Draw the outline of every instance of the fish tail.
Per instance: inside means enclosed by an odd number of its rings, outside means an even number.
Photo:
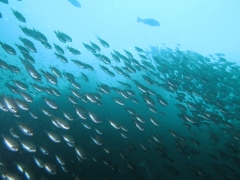
[[[137,22],[141,22],[143,20],[141,18],[137,17]]]

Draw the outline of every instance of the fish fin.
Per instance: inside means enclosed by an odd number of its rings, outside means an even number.
[[[137,18],[137,22],[142,22],[142,19],[138,17]]]

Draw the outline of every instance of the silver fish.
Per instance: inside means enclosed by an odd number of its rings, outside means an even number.
[[[28,104],[24,101],[20,99],[16,98],[14,100],[20,109],[28,111],[29,109],[29,108]]]
[[[96,114],[90,111],[88,111],[89,116],[93,122],[97,123],[101,123],[102,122]]]
[[[57,117],[54,118],[54,119],[59,126],[59,127],[63,129],[68,129],[66,130],[70,129],[69,123],[65,120]]]
[[[26,124],[20,123],[18,123],[18,126],[22,133],[26,135],[27,136],[33,136],[34,134],[34,132],[32,128]]]
[[[60,136],[57,134],[53,132],[47,131],[46,132],[47,134],[50,139],[51,140],[56,143],[60,143],[61,141]]]
[[[39,147],[39,148],[41,152],[45,155],[48,155],[49,153],[48,149],[46,147],[42,146]]]
[[[31,142],[24,140],[20,140],[20,142],[23,148],[28,152],[32,153],[36,152],[37,149],[36,148],[35,144],[34,144]]]
[[[55,157],[57,161],[59,164],[64,166],[65,165],[65,161],[62,156],[61,156],[57,154],[56,156],[55,154]]]
[[[8,112],[8,107],[6,105],[4,100],[2,96],[0,96],[0,109],[5,112]]]
[[[19,145],[17,141],[12,138],[8,136],[2,135],[4,144],[5,144],[8,149],[15,152],[19,150]]]
[[[73,117],[69,112],[63,111],[63,113],[64,117],[70,121],[73,121]]]
[[[74,140],[73,137],[67,134],[62,134],[62,136],[64,140],[65,141],[69,144],[73,144],[72,145],[74,144]]]
[[[56,103],[52,100],[43,96],[42,97],[42,98],[48,106],[52,108],[53,109],[57,109],[58,107]]]
[[[15,85],[20,89],[24,91],[27,90],[27,85],[24,83],[20,81],[16,80],[12,80]]]
[[[76,112],[77,114],[80,118],[85,120],[87,117],[87,113],[85,109],[81,107],[75,107]]]
[[[28,102],[33,102],[33,97],[29,94],[23,91],[21,92],[19,92],[20,96],[25,100]]]
[[[40,159],[35,156],[34,155],[34,160],[36,164],[39,168],[44,168],[44,162]]]
[[[8,97],[4,95],[2,96],[5,104],[9,111],[13,113],[17,113],[18,111],[18,107],[13,98],[12,97]]]
[[[48,163],[44,163],[44,167],[45,169],[48,173],[53,175],[57,173],[56,170],[56,166],[53,165],[53,164],[46,162]]]

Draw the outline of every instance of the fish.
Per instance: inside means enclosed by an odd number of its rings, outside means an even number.
[[[60,137],[57,133],[49,131],[46,131],[47,134],[50,139],[51,140],[56,143],[60,143],[61,142],[61,138]]]
[[[40,71],[41,71],[48,82],[54,85],[57,85],[58,82],[56,76],[55,76],[48,72],[43,70],[44,69],[40,69]]]
[[[49,107],[53,109],[57,109],[58,107],[58,106],[52,99],[42,96],[42,98]]]
[[[49,174],[53,175],[57,173],[56,166],[50,163],[46,162],[45,164],[44,162],[44,168]]]
[[[74,143],[74,141],[73,137],[67,134],[61,134],[65,142],[69,145],[70,143],[71,147],[73,147]]]
[[[65,48],[67,49],[74,55],[80,55],[82,53],[80,51],[72,47],[68,46]]]
[[[2,47],[8,54],[12,55],[16,55],[16,50],[14,48],[7,44],[0,41],[1,48]]]
[[[236,179],[239,175],[238,171],[240,162],[239,153],[239,144],[240,138],[238,125],[240,109],[240,102],[239,63],[229,61],[224,53],[214,53],[207,55],[188,50],[181,50],[179,44],[174,43],[172,49],[163,44],[156,46],[140,46],[141,42],[119,49],[110,49],[108,41],[97,37],[96,41],[84,38],[88,43],[81,42],[81,38],[74,39],[60,30],[53,31],[54,37],[48,38],[41,32],[33,27],[22,26],[22,22],[15,20],[4,24],[3,28],[8,29],[15,26],[17,30],[4,36],[4,46],[1,50],[0,70],[1,90],[0,100],[1,132],[6,134],[2,139],[2,146],[7,147],[1,151],[0,162],[0,174],[2,179],[12,179],[17,172],[24,179],[47,179],[116,179],[161,179],[180,179],[189,173],[192,179]],[[209,158],[209,163],[195,163],[192,159],[200,159]],[[95,168],[103,166],[104,172],[100,170],[89,173],[89,167]],[[181,159],[182,167],[178,167],[177,159]],[[38,24],[39,30],[48,31],[43,27]],[[143,23],[149,26],[149,21],[142,19]],[[207,152],[203,151],[203,146],[209,147]],[[16,51],[16,55],[10,55],[13,51],[10,46]],[[67,25],[64,30],[70,29],[75,30]],[[20,144],[15,146],[9,145],[15,143]],[[81,30],[87,30],[82,25]],[[120,42],[114,41],[115,46]],[[76,32],[73,37],[79,36]],[[37,48],[34,52],[34,43]],[[60,22],[64,24],[64,18]],[[30,19],[37,22],[37,19]]]
[[[150,18],[140,19],[142,18],[137,17],[137,22],[141,22],[147,25],[152,26],[160,26],[160,24],[157,20]]]
[[[15,10],[12,8],[11,9],[16,18],[20,21],[24,23],[26,22],[26,20],[24,16],[19,12]]]
[[[18,112],[18,107],[16,103],[12,97],[8,97],[3,94],[2,96],[4,101],[5,106],[9,109],[7,110],[15,114],[16,113]]]
[[[2,18],[2,13],[0,11],[0,18]]]
[[[19,95],[26,101],[31,103],[32,101],[33,103],[33,99],[32,95],[31,95],[28,93],[24,91],[21,91],[20,93],[19,91]]]
[[[59,54],[64,54],[64,50],[58,45],[54,43],[54,46],[56,50]]]
[[[34,132],[32,128],[26,124],[20,123],[18,123],[18,126],[22,133],[27,136],[33,136],[34,134]]]
[[[29,40],[20,36],[19,35],[19,40],[22,41],[22,42],[24,45],[30,52],[37,53],[37,50],[35,46],[32,41]]]
[[[7,4],[8,4],[8,0],[0,0],[0,2]]]
[[[19,149],[19,145],[16,140],[15,140],[12,138],[8,136],[5,136],[3,133],[2,135],[4,144],[5,144],[8,149],[14,152],[18,151]]]
[[[44,168],[44,162],[39,158],[35,156],[34,157],[34,161],[39,168]]]
[[[96,36],[96,37],[102,45],[103,47],[108,48],[110,47],[109,43],[102,39],[98,36]]]
[[[20,140],[20,142],[24,150],[25,149],[27,152],[34,153],[37,151],[36,146],[35,144],[29,141],[24,140]]]
[[[79,0],[68,0],[72,5],[76,7],[81,8],[81,4],[77,1]]]
[[[29,108],[28,104],[24,101],[20,99],[16,98],[14,100],[20,109],[23,110],[28,111],[29,109]]]
[[[55,157],[58,163],[63,166],[65,165],[65,161],[63,157],[58,154],[56,154]]]

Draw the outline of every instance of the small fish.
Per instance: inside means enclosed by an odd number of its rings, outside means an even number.
[[[64,50],[59,46],[54,43],[54,46],[57,52],[61,54],[64,54]]]
[[[26,89],[27,91],[27,85],[24,83],[20,81],[12,79],[13,83],[20,89],[25,91]]]
[[[46,132],[48,136],[52,141],[56,143],[60,143],[61,141],[61,139],[59,135],[53,132],[47,132],[46,130]]]
[[[18,69],[18,67],[13,65],[9,65],[9,70],[14,73],[20,73],[21,71],[19,67]]]
[[[56,159],[59,164],[64,166],[65,165],[65,161],[62,156],[58,155],[55,155]]]
[[[46,71],[45,71],[42,69],[39,70],[43,73],[43,74],[47,81],[52,84],[57,85],[58,82],[56,77],[50,73]]]
[[[49,163],[45,163],[44,166],[45,169],[48,173],[53,175],[56,174],[56,166],[53,165]]]
[[[36,150],[36,145],[31,142],[24,140],[22,140],[20,141],[23,148],[24,149],[28,152],[32,153],[36,152],[37,148]]]
[[[49,154],[49,152],[47,148],[43,146],[40,146],[39,148],[42,153],[42,154],[47,155]]]
[[[101,123],[102,122],[98,116],[94,113],[90,111],[88,111],[89,116],[91,120],[95,123]]]
[[[25,92],[21,91],[23,92],[19,92],[19,94],[25,101],[29,102],[33,102],[33,97],[29,94]]]
[[[27,136],[33,136],[34,134],[34,132],[32,128],[27,125],[22,123],[18,123],[18,126],[22,133],[26,135]]]
[[[9,45],[4,43],[0,41],[0,44],[3,49],[8,53],[12,55],[16,55],[16,52],[14,48]]]
[[[52,100],[43,96],[42,97],[42,98],[48,106],[52,108],[53,109],[57,109],[58,107],[56,103]]]
[[[76,112],[78,116],[82,119],[86,120],[87,118],[87,113],[85,109],[81,107],[75,107]]]
[[[9,111],[13,113],[17,113],[18,111],[18,107],[13,98],[12,97],[8,97],[4,95],[2,96],[6,107],[7,107]]]
[[[60,60],[64,63],[68,63],[68,59],[64,56],[55,52],[54,55]]]
[[[82,53],[80,51],[72,47],[68,46],[65,48],[67,49],[74,55],[80,55]]]
[[[4,143],[8,149],[15,152],[19,150],[19,145],[16,140],[15,140],[12,138],[8,136],[2,135]]]
[[[160,26],[160,24],[157,20],[150,18],[142,19],[138,17],[137,20],[137,22],[141,22],[147,25],[154,26]]]
[[[28,104],[24,101],[20,99],[16,98],[14,100],[18,106],[21,110],[25,110],[28,111],[29,109],[29,108]]]
[[[109,48],[110,47],[108,43],[104,40],[97,36],[96,38],[97,38],[102,45],[104,47]]]
[[[0,68],[9,69],[9,65],[3,60],[0,59]]]
[[[36,164],[39,168],[44,168],[44,162],[40,159],[34,156],[34,160]]]
[[[53,119],[55,120],[55,121],[60,128],[65,129],[69,129],[70,128],[69,123],[65,120],[57,117]]]
[[[116,121],[110,120],[109,121],[111,125],[112,126],[116,129],[120,129],[120,125],[115,122]]]
[[[25,23],[26,21],[25,17],[20,13],[16,10],[15,11],[12,7],[11,9],[16,18],[20,21]]]
[[[0,18],[2,18],[2,15],[0,11]]]
[[[73,137],[67,134],[62,134],[62,136],[65,142],[66,142],[71,145],[74,145],[74,141]]]
[[[95,137],[91,136],[91,138],[96,145],[102,145],[103,143],[102,139],[100,138],[102,137],[97,136]]]
[[[34,53],[37,53],[37,50],[33,43],[29,40],[25,38],[23,38],[20,36],[19,38],[21,42],[22,40],[22,42],[26,48],[30,51]]]

